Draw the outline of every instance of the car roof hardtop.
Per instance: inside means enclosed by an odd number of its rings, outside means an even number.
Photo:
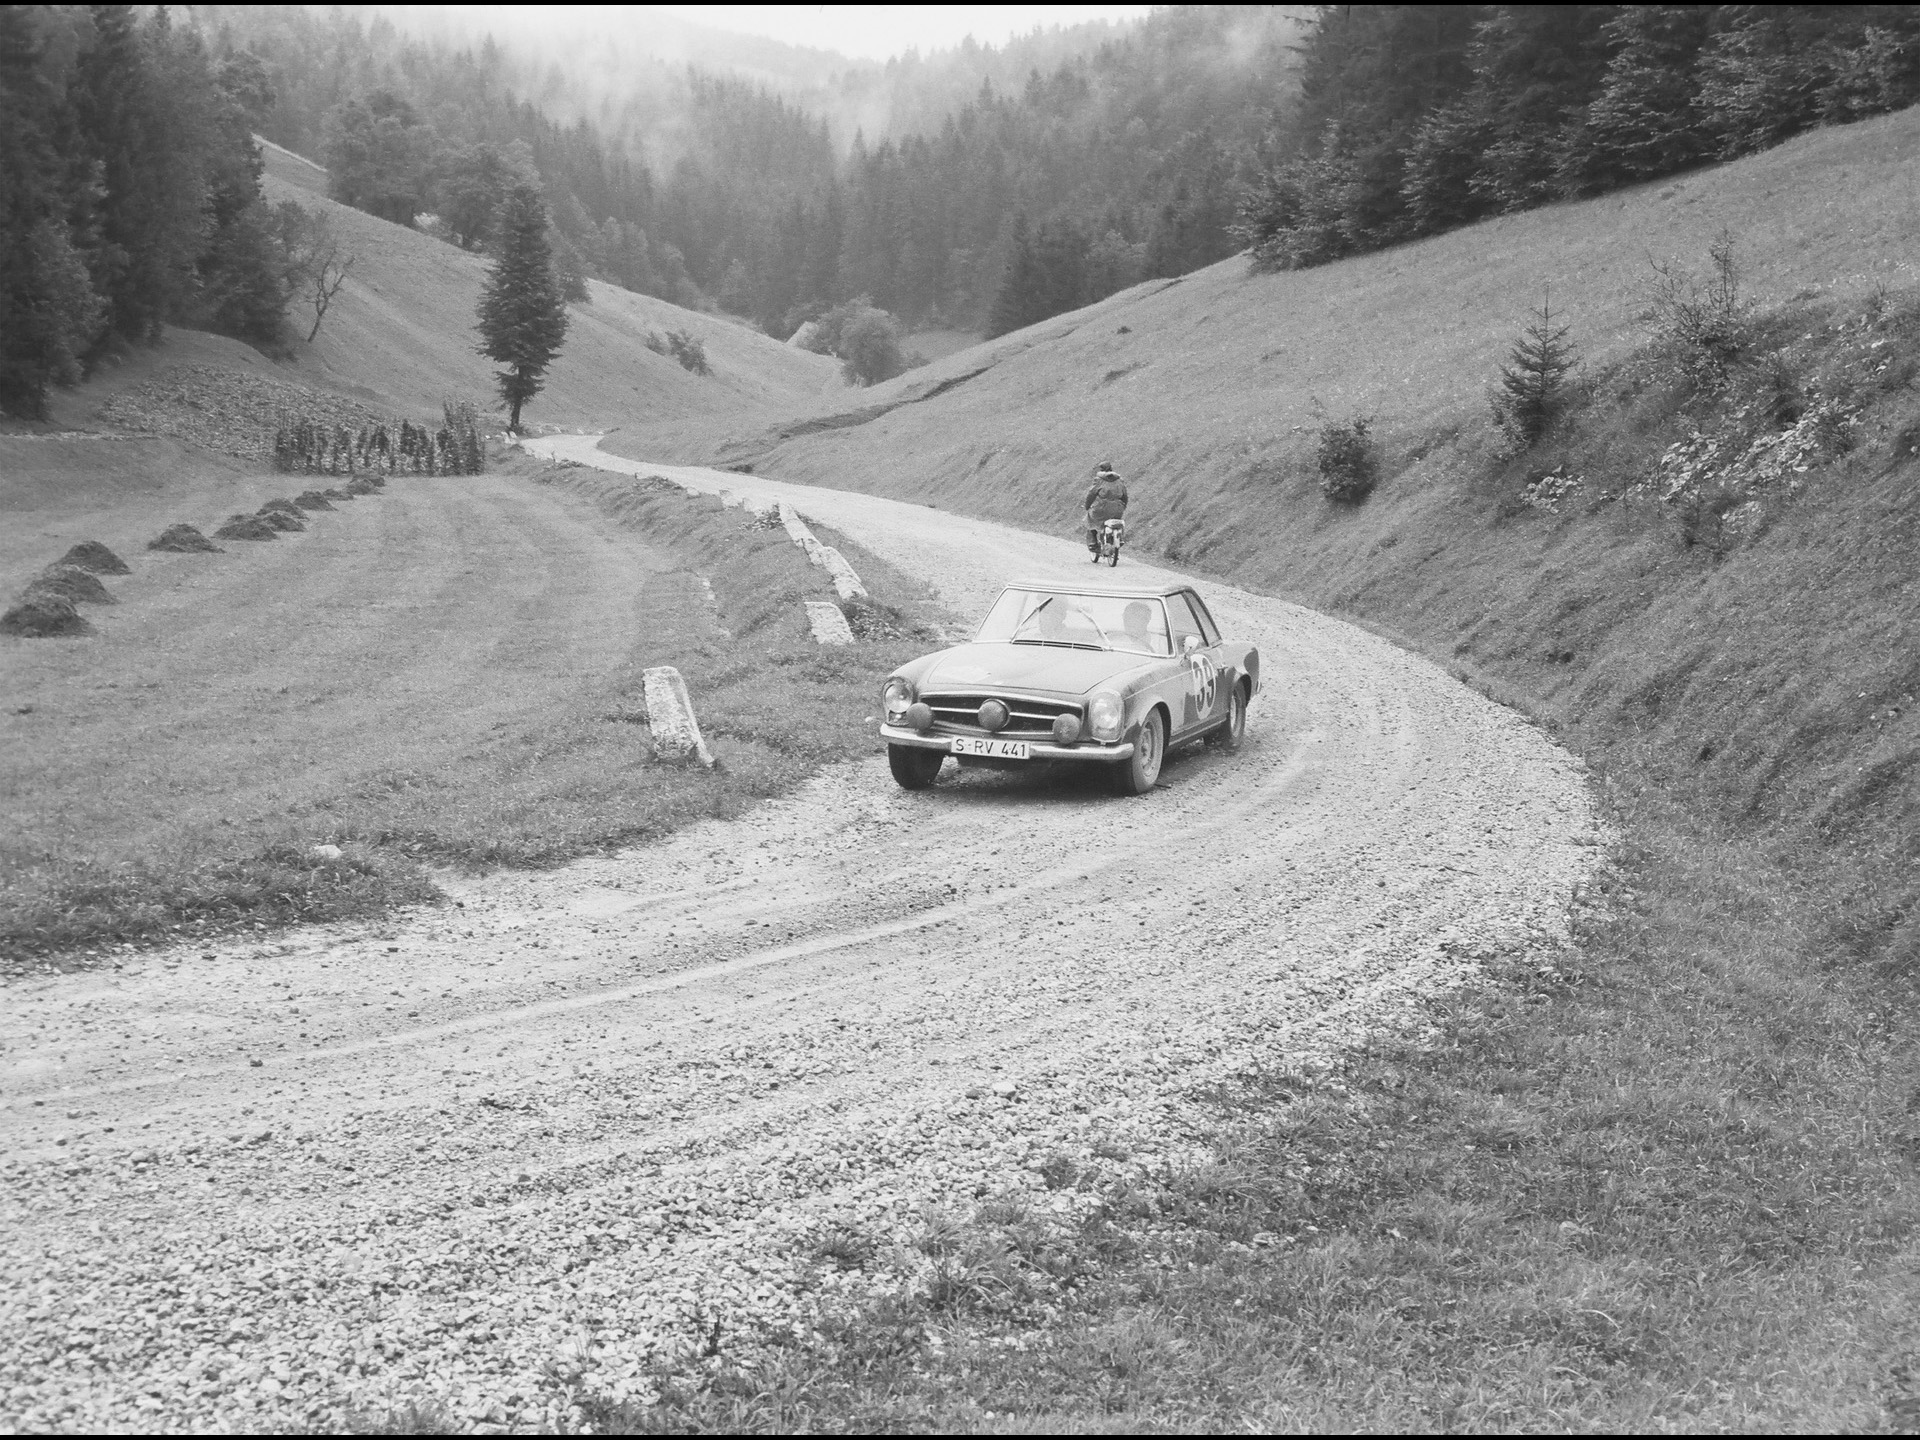
[[[1018,589],[1070,594],[1122,598],[1161,598],[1193,587],[1186,581],[1171,581],[1154,584],[1092,584],[1063,580],[1024,579],[1007,582],[1003,589]]]

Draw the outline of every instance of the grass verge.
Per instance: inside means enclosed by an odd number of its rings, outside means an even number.
[[[193,793],[192,807],[218,817],[197,825],[165,806],[130,806],[122,828],[87,824],[87,854],[63,853],[59,811],[80,802],[57,790],[31,797],[46,829],[13,837],[0,889],[0,964],[12,971],[93,964],[119,947],[367,916],[434,897],[430,866],[551,865],[585,853],[636,843],[704,818],[732,816],[830,762],[871,751],[875,678],[925,647],[928,621],[914,605],[887,606],[897,622],[848,648],[825,650],[810,639],[801,600],[831,596],[830,585],[781,532],[671,487],[584,481],[592,472],[526,466],[523,480],[585,493],[619,525],[635,529],[652,559],[636,573],[607,571],[633,594],[583,597],[618,612],[621,642],[604,664],[592,653],[543,655],[545,689],[486,725],[471,717],[473,676],[410,652],[382,658],[378,646],[413,622],[402,603],[376,625],[366,654],[293,661],[298,672],[343,664],[390,671],[397,698],[382,712],[380,744],[336,730],[324,710],[278,702],[274,714],[288,725],[274,745],[309,765],[306,784],[278,775],[268,790],[243,786],[239,768],[205,767],[208,750],[245,754],[259,744],[239,717],[214,717],[177,744],[148,744],[153,722],[135,706],[86,728],[83,754],[62,756],[76,780],[114,772],[114,756],[137,753],[136,795]],[[714,771],[653,753],[642,694],[641,671],[657,663],[680,667],[717,763]],[[49,709],[61,703],[56,684],[84,697],[112,690],[117,653],[90,654],[36,698]],[[262,689],[247,657],[235,657],[233,674],[199,671],[194,684],[206,691]],[[373,566],[397,574],[457,562],[396,541],[396,555]],[[883,598],[895,578],[864,556],[861,570]],[[485,589],[455,600],[456,611],[498,603]],[[511,613],[471,623],[511,630]],[[536,563],[530,554],[504,553],[499,564]]]

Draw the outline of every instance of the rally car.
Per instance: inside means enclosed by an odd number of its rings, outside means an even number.
[[[1023,581],[1002,589],[972,642],[922,657],[896,670],[883,684],[881,729],[894,779],[908,790],[931,786],[949,754],[964,764],[1087,763],[1108,765],[1120,794],[1144,794],[1155,785],[1168,748],[1201,738],[1236,747],[1244,731],[1247,709],[1259,686],[1259,656],[1253,645],[1225,640],[1200,595],[1183,583],[1123,586]]]

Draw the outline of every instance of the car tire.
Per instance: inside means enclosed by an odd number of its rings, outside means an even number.
[[[1116,792],[1122,795],[1144,795],[1153,789],[1158,779],[1166,751],[1166,736],[1165,723],[1159,711],[1155,709],[1149,711],[1139,727],[1133,756],[1116,764],[1113,776]]]
[[[1237,750],[1244,736],[1246,719],[1247,702],[1246,695],[1248,685],[1243,681],[1235,686],[1230,696],[1230,707],[1226,722],[1206,735],[1206,744],[1211,747],[1223,748],[1229,751]]]
[[[888,748],[888,763],[893,778],[903,789],[920,790],[930,787],[934,783],[946,757],[942,751],[890,744]]]

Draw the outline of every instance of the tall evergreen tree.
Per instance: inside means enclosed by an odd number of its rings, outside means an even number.
[[[522,406],[543,388],[545,371],[560,348],[569,324],[565,303],[555,272],[547,233],[548,219],[545,205],[531,185],[521,184],[510,190],[502,204],[498,227],[499,257],[486,283],[478,309],[478,326],[483,338],[481,352],[506,368],[495,373],[499,392],[510,408],[510,429],[518,432]]]
[[[1480,218],[1488,212],[1489,201],[1483,190],[1472,186],[1488,141],[1490,128],[1476,105],[1464,100],[1436,109],[1423,119],[1408,148],[1402,191],[1412,235],[1434,235]]]
[[[1604,25],[1614,7],[1594,5],[1493,6],[1478,27],[1468,57],[1475,79],[1466,104],[1485,120],[1480,160],[1469,186],[1493,211],[1514,211],[1558,198],[1557,176],[1567,135],[1602,82],[1607,57]]]
[[[0,409],[34,419],[45,416],[48,386],[78,379],[78,357],[89,347],[104,322],[105,308],[92,289],[90,276],[72,244],[61,191],[62,169],[50,138],[60,100],[41,72],[41,48],[24,7],[0,7],[0,133],[8,138],[0,147]]]
[[[1588,193],[1607,186],[1644,180],[1678,171],[1700,160],[1708,146],[1694,98],[1698,88],[1697,67],[1713,21],[1712,7],[1693,5],[1623,5],[1604,27],[1612,52],[1599,92],[1589,108],[1583,129],[1563,163],[1562,186],[1574,193]]]
[[[157,337],[167,298],[164,265],[147,231],[154,215],[146,172],[145,112],[149,89],[131,5],[98,5],[91,8],[93,39],[78,59],[72,93],[82,144],[98,172],[100,244],[88,258],[95,289],[108,300],[113,328],[132,339]]]
[[[1044,282],[1026,216],[1018,214],[1014,217],[1007,264],[988,319],[987,338],[994,338],[1021,328],[1042,318]]]
[[[1820,116],[1822,91],[1832,79],[1835,59],[1845,43],[1858,38],[1865,6],[1741,5],[1720,7],[1716,33],[1702,56],[1699,102],[1723,159],[1764,149],[1814,124]]]

